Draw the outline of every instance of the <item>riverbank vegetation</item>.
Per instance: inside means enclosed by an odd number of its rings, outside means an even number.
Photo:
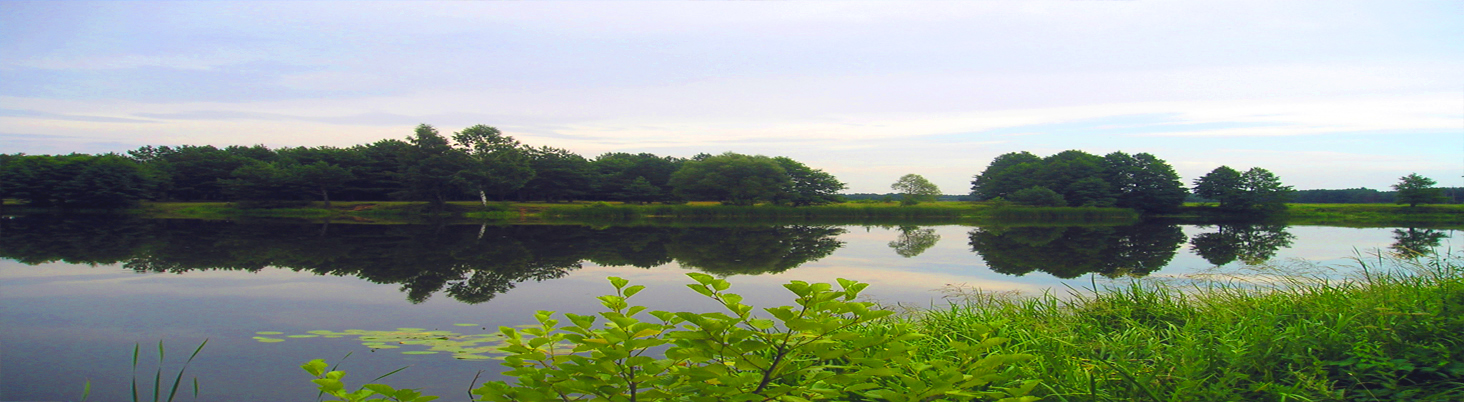
[[[1000,322],[994,335],[1011,340],[998,352],[1033,354],[1033,360],[1015,367],[1011,375],[1042,381],[1035,394],[1054,401],[1306,400],[1319,401],[1448,401],[1464,399],[1464,281],[1464,269],[1456,255],[1418,259],[1359,260],[1361,271],[1346,278],[1299,276],[1285,272],[1270,272],[1281,282],[1257,283],[1237,279],[1189,286],[1153,281],[1138,281],[1089,293],[1078,290],[1069,296],[1012,297],[976,292],[955,292],[956,304],[905,317],[924,333],[939,334],[928,353],[940,355],[939,341],[969,339],[966,330]]]
[[[1154,281],[1031,297],[953,290],[953,305],[900,314],[854,298],[868,285],[840,279],[838,287],[794,281],[787,286],[795,295],[795,305],[758,310],[728,292],[728,282],[698,273],[691,288],[725,305],[728,313],[648,312],[627,302],[643,288],[612,277],[616,293],[600,298],[607,310],[597,316],[535,314],[539,324],[526,329],[504,328],[509,381],[492,381],[471,392],[480,400],[546,400],[590,396],[647,400],[740,400],[735,398],[794,400],[1205,401],[1454,401],[1464,395],[1464,314],[1464,273],[1457,256],[1435,255],[1421,259],[1387,258],[1359,259],[1360,271],[1346,277],[1278,275],[1279,281],[1209,281],[1190,286]],[[327,376],[319,361],[304,366],[325,392],[346,392],[340,371]],[[395,388],[368,385],[355,392],[360,399]],[[657,347],[670,347],[663,353],[647,353]]]

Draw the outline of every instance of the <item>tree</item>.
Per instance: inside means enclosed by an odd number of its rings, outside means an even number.
[[[532,196],[551,202],[562,200],[571,200],[587,194],[591,188],[591,171],[590,162],[583,157],[566,150],[545,146],[540,148],[532,148],[528,150],[530,166],[536,174],[524,185],[523,190]]]
[[[648,153],[631,154],[618,152],[599,155],[591,164],[594,174],[593,199],[612,200],[626,200],[628,194],[627,187],[631,185],[637,177],[642,177],[651,185],[659,189],[667,189],[672,175],[681,167],[682,160],[674,157],[663,157]],[[659,200],[668,201],[675,199],[671,191],[659,191]]]
[[[408,138],[409,146],[400,149],[398,175],[403,185],[403,190],[395,194],[408,198],[428,201],[434,210],[443,210],[448,199],[454,192],[457,173],[463,170],[469,162],[466,154],[451,147],[446,139],[432,125],[420,124],[415,130],[413,136]]]
[[[639,204],[649,202],[659,197],[661,191],[659,188],[651,184],[648,180],[643,177],[637,176],[630,184],[626,186],[623,192],[624,199]]]
[[[813,169],[788,157],[777,157],[772,159],[779,164],[789,176],[791,183],[782,191],[775,196],[775,203],[799,206],[820,205],[840,201],[841,197],[837,192],[846,188],[845,184],[839,181],[832,175],[818,169]]]
[[[937,196],[941,195],[940,189],[934,184],[917,174],[908,174],[903,176],[890,186],[892,189],[898,191],[902,196],[901,205],[915,205],[922,201],[934,201]]]
[[[480,124],[472,126],[454,134],[453,139],[470,160],[453,178],[459,185],[477,193],[483,206],[487,206],[488,194],[493,194],[500,198],[521,188],[535,175],[531,165],[531,159],[521,143],[509,136],[504,135],[496,128]]]
[[[1180,177],[1168,163],[1148,153],[1140,153],[1131,156],[1122,152],[1115,152],[1104,156],[1106,180],[1112,187],[1117,197],[1114,206],[1128,208],[1143,212],[1171,212],[1177,210],[1183,203],[1188,194],[1181,181]]]
[[[326,209],[331,207],[330,192],[341,188],[355,177],[350,171],[337,165],[331,164],[324,161],[318,161],[311,164],[293,163],[283,170],[286,180],[294,187],[308,193],[319,194]]]
[[[758,202],[771,200],[791,184],[791,180],[783,169],[771,158],[764,156],[750,156],[728,152],[720,155],[708,157],[700,161],[694,160],[685,162],[671,177],[670,184],[677,195],[689,199],[717,200],[729,205],[753,205]]]
[[[1242,173],[1226,166],[1221,166],[1195,181],[1195,194],[1201,197],[1219,201],[1219,209],[1230,212],[1246,212],[1251,211],[1272,212],[1285,209],[1285,204],[1294,190],[1289,186],[1282,185],[1278,177],[1267,170],[1257,167]]]
[[[1441,189],[1432,187],[1437,183],[1432,179],[1421,176],[1416,173],[1412,173],[1400,178],[1400,182],[1391,187],[1396,191],[1395,204],[1407,204],[1411,207],[1415,207],[1419,204],[1442,203],[1446,201]]]
[[[1011,194],[1004,199],[1013,203],[1030,206],[1049,207],[1059,207],[1068,206],[1063,196],[1049,189],[1039,186],[1035,186],[1030,188],[1018,191]]]
[[[988,200],[1000,197],[1004,197],[1014,192],[1036,185],[1030,181],[1031,173],[1041,165],[1042,158],[1025,151],[1004,154],[995,158],[983,172],[974,177],[972,184],[972,195],[979,200]]]

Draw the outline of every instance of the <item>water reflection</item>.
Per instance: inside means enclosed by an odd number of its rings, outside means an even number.
[[[942,237],[935,233],[934,229],[928,228],[922,229],[916,226],[899,226],[900,234],[898,238],[887,245],[899,255],[906,258],[918,256],[926,250],[936,245]]]
[[[1165,266],[1173,259],[1178,248],[1187,238],[1176,225],[1141,224],[1130,226],[1083,227],[993,227],[975,228],[969,232],[969,244],[972,251],[978,253],[992,270],[1000,273],[1019,276],[1035,271],[1041,271],[1066,280],[1092,272],[1111,277],[1124,276],[1144,276]]]
[[[1449,238],[1449,234],[1431,229],[1410,228],[1405,229],[1393,229],[1394,242],[1390,247],[1394,252],[1406,258],[1413,258],[1427,254],[1440,245],[1442,239]]]
[[[1279,249],[1291,247],[1295,236],[1288,232],[1285,225],[1273,224],[1222,224],[1214,226],[1216,231],[1197,235],[1190,242],[1192,250],[1207,261],[1217,266],[1227,264],[1238,260],[1246,264],[1261,264],[1273,258]],[[1202,230],[1208,226],[1200,226]]]
[[[204,270],[239,270],[253,272],[275,267],[325,275],[354,276],[376,283],[399,285],[407,300],[418,304],[439,293],[466,303],[484,303],[526,281],[543,281],[567,276],[587,262],[603,266],[661,267],[672,263],[720,276],[780,273],[829,256],[847,244],[839,239],[847,229],[822,225],[658,227],[649,226],[597,228],[566,225],[373,225],[277,223],[248,223],[137,219],[124,216],[108,216],[85,219],[32,216],[5,220],[0,228],[0,256],[29,264],[62,261],[75,264],[118,264],[137,272],[176,273]],[[1279,249],[1290,247],[1294,238],[1282,225],[1219,224],[1189,240],[1178,225],[1141,224],[1129,226],[1076,226],[980,227],[969,230],[969,245],[994,273],[1018,276],[1040,271],[1065,280],[1094,272],[1108,277],[1148,275],[1168,265],[1188,239],[1192,251],[1212,264],[1222,265],[1236,261],[1253,264],[1273,258]],[[901,257],[914,258],[937,246],[942,236],[932,227],[901,225],[886,245]],[[1396,230],[1393,250],[1415,252],[1435,247],[1446,235],[1429,229]]]
[[[109,217],[87,220],[30,217],[6,221],[0,235],[0,256],[32,265],[57,261],[79,264],[119,264],[136,272],[177,273],[202,270],[239,270],[256,272],[268,266],[337,276],[356,276],[375,283],[399,284],[409,301],[419,304],[438,292],[465,303],[484,303],[513,288],[515,283],[559,278],[582,267],[583,260],[606,266],[656,267],[672,262],[720,276],[781,272],[827,256],[844,244],[836,239],[845,229],[816,226],[657,228],[643,227],[616,227],[599,229],[577,226],[516,226],[235,224],[224,222],[149,220]]]

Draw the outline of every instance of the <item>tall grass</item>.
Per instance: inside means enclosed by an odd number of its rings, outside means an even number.
[[[970,340],[990,323],[1000,336],[1011,339],[1003,353],[1030,353],[1039,357],[1013,372],[1017,377],[1042,379],[1041,394],[1050,401],[1366,401],[1464,400],[1464,274],[1460,259],[1439,257],[1427,260],[1382,259],[1385,265],[1359,259],[1360,273],[1345,280],[1309,277],[1270,287],[1235,281],[1183,286],[1165,282],[1135,281],[1123,286],[1030,297],[976,293],[964,293],[958,303],[903,318],[933,336],[923,350],[932,357],[942,355],[949,340]]]

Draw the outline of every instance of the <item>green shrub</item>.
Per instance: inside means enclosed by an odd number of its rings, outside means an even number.
[[[784,286],[796,295],[796,305],[762,309],[771,319],[753,314],[753,306],[741,303],[742,296],[725,292],[730,284],[706,274],[691,273],[696,283],[687,286],[721,304],[730,313],[646,312],[644,307],[630,305],[626,300],[643,289],[619,278],[610,278],[617,294],[599,297],[608,310],[596,316],[564,314],[570,325],[561,326],[550,311],[536,313],[540,326],[520,331],[506,327],[500,329],[507,337],[506,374],[517,378],[517,383],[490,382],[471,392],[487,401],[567,400],[654,401],[762,401],[857,400],[918,401],[990,399],[1012,402],[1037,400],[1025,395],[1038,384],[1033,380],[1012,384],[1003,373],[1010,364],[1031,359],[1031,355],[987,353],[1007,340],[984,333],[975,342],[949,341],[952,352],[943,359],[921,360],[912,341],[926,337],[905,325],[885,325],[880,332],[851,330],[894,313],[869,303],[853,301],[867,284],[840,279],[838,291],[831,284],[794,281]],[[644,313],[654,318],[646,321],[636,317]]]

